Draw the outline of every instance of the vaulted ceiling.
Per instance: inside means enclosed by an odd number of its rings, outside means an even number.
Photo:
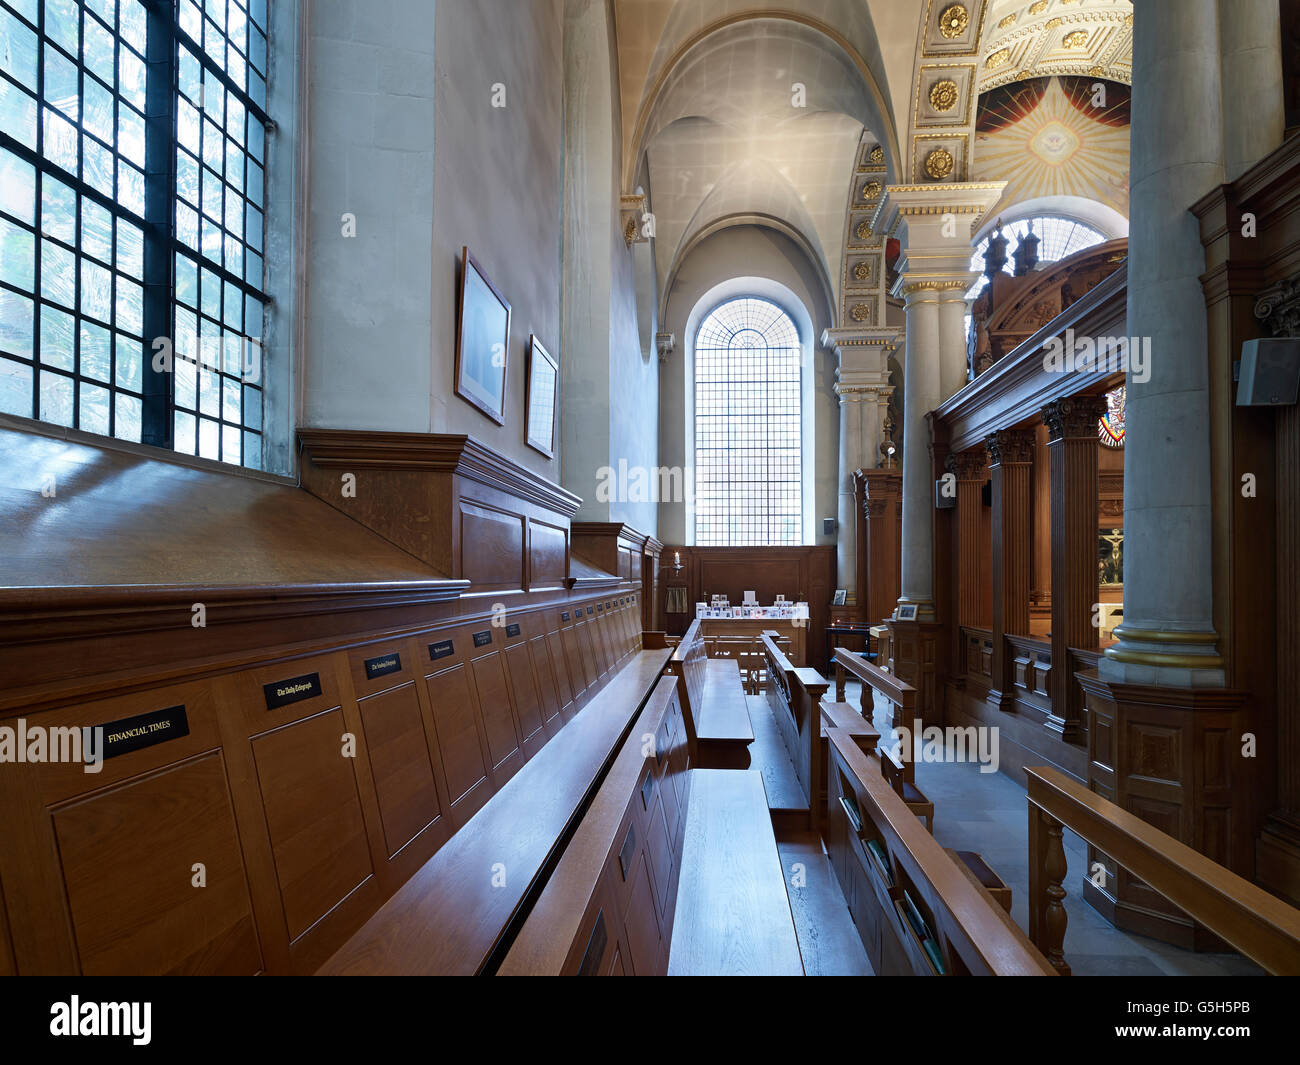
[[[701,237],[728,225],[760,222],[794,235],[823,274],[840,323],[875,323],[877,311],[863,307],[864,277],[878,284],[882,237],[870,227],[876,201],[887,184],[970,180],[977,94],[1020,78],[1052,73],[1089,74],[1127,83],[1132,75],[1132,6],[1129,0],[768,0],[613,0],[623,136],[622,183],[626,195],[644,185],[655,220],[655,270],[664,295],[682,258]]]

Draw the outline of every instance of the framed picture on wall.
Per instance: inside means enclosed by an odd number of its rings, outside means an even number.
[[[918,607],[915,605],[900,605],[897,609],[897,615],[896,620],[901,621],[916,621],[918,614]]]
[[[456,350],[455,389],[457,394],[501,426],[505,424],[505,405],[511,312],[511,306],[466,248],[462,249],[462,265]]]
[[[839,589],[834,592],[832,607],[844,607],[847,603],[847,589]]]
[[[535,335],[530,335],[528,364],[527,411],[527,444],[549,458],[554,458],[558,396],[558,362],[546,349]]]

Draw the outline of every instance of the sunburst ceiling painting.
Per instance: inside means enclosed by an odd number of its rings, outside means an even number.
[[[977,122],[973,177],[978,181],[1007,180],[1004,206],[1053,195],[1079,196],[1098,201],[1127,216],[1129,204],[1129,113],[1130,91],[1126,85],[1087,78],[1045,76],[992,89],[981,98]]]

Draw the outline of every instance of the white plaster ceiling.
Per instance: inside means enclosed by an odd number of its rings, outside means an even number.
[[[982,47],[983,66],[979,84],[981,93],[995,86],[1032,77],[1056,74],[1088,75],[1131,84],[1133,40],[1133,6],[1130,0],[992,0],[985,28]]]
[[[869,101],[867,92],[850,61],[808,26],[761,20],[721,30],[696,47],[670,72],[647,118],[646,154],[656,231],[657,268],[662,292],[681,251],[703,230],[726,218],[764,215],[781,220],[800,233],[830,279],[839,277],[846,199]],[[807,107],[792,107],[792,85],[806,85]]]

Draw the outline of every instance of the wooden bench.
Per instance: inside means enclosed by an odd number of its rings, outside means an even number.
[[[630,653],[625,664],[556,735],[529,761],[325,963],[320,972],[326,975],[467,975],[490,971],[517,920],[539,887],[544,871],[561,851],[579,821],[586,804],[628,736],[630,727],[655,688],[669,656],[666,649]]]
[[[926,821],[928,830],[933,834],[934,812],[934,805],[916,786],[914,777],[915,771],[914,760],[906,756],[901,746],[893,749],[880,749],[880,763],[882,775],[889,785],[915,816]]]
[[[818,832],[824,805],[820,800],[822,784],[825,778],[823,769],[824,747],[822,736],[822,699],[829,685],[814,669],[794,667],[773,641],[769,632],[762,636],[768,678],[766,697],[796,774],[802,793],[808,802],[806,823],[798,827]]]
[[[923,827],[881,775],[878,760],[863,753],[852,735],[833,729],[829,732],[831,801],[825,840],[832,865],[875,972],[880,975],[1055,975],[1052,966],[964,864],[953,859]]]
[[[497,975],[663,975],[667,970],[689,796],[686,734],[675,678],[665,677],[658,683],[500,967]]]
[[[682,858],[682,871],[668,971],[669,975],[702,976],[744,975],[784,976],[805,974],[761,775],[755,771],[695,770],[690,773],[690,800]]]
[[[668,666],[669,671],[678,678],[679,692],[686,721],[693,767],[743,769],[750,766],[750,746],[755,739],[745,702],[745,693],[738,662],[734,659],[708,659],[698,619],[691,625],[673,653]]]

